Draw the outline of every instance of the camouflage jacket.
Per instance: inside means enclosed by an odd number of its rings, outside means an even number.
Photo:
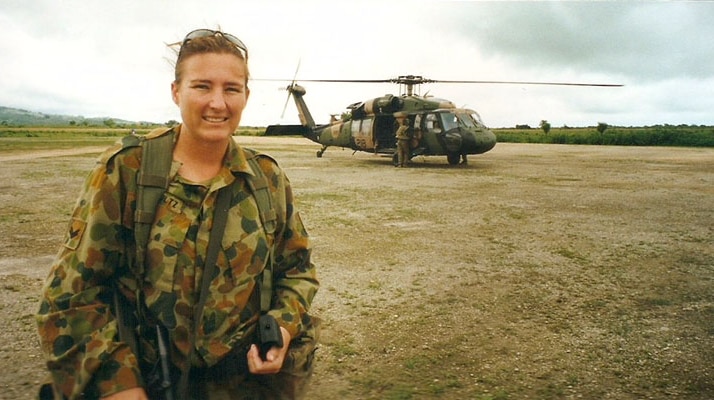
[[[118,144],[104,152],[87,179],[74,209],[65,239],[44,286],[37,319],[41,343],[55,388],[69,398],[96,398],[143,385],[137,358],[126,344],[116,339],[117,325],[110,307],[113,284],[118,280],[123,291],[130,296],[138,286],[131,267],[136,256],[133,234],[133,219],[137,189],[136,178],[141,159],[141,147]],[[160,322],[170,330],[174,361],[181,365],[189,351],[188,337],[193,325],[193,306],[198,300],[205,254],[213,218],[213,208],[218,189],[231,184],[233,193],[225,231],[217,262],[217,276],[212,279],[195,346],[194,364],[212,366],[233,348],[249,341],[260,311],[259,297],[254,289],[269,253],[269,240],[262,228],[255,199],[250,193],[244,175],[253,173],[238,145],[231,140],[222,170],[210,183],[203,185],[189,182],[178,175],[179,162],[173,161],[169,187],[158,207],[147,250],[146,269],[141,289],[147,316]],[[278,217],[273,250],[274,260],[273,306],[270,312],[294,338],[306,328],[307,312],[318,287],[315,268],[311,262],[308,235],[294,206],[289,180],[273,160],[266,156],[259,156],[259,164],[268,179]]]
[[[401,140],[408,140],[411,138],[410,137],[408,133],[408,126],[406,125],[400,125],[397,130],[395,135],[396,139]]]

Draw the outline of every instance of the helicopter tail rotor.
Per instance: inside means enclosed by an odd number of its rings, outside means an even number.
[[[281,116],[281,119],[284,119],[284,117],[288,103],[290,99],[291,95],[291,89],[295,86],[296,82],[297,75],[300,67],[301,61],[301,59],[298,59],[298,61],[294,76],[290,84],[286,87],[287,95],[286,102],[285,102]]]
[[[290,87],[286,88],[286,90],[288,93],[286,99],[281,115],[281,120],[284,119],[285,114],[288,103],[290,99],[291,94],[289,90]]]

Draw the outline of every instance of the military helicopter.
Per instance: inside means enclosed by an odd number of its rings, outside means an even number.
[[[398,163],[396,151],[397,147],[396,131],[401,120],[406,119],[410,141],[410,159],[417,156],[446,156],[448,163],[454,165],[467,162],[467,155],[482,154],[494,148],[497,142],[496,135],[488,129],[477,112],[467,108],[459,108],[451,101],[415,93],[415,87],[428,83],[469,83],[588,86],[618,86],[622,85],[551,82],[485,81],[435,80],[413,75],[404,75],[396,78],[377,80],[339,80],[335,79],[311,80],[300,80],[304,82],[351,83],[394,83],[399,85],[401,93],[397,96],[391,94],[348,105],[339,120],[334,114],[328,124],[316,124],[303,98],[307,91],[293,80],[287,87],[288,101],[291,95],[297,107],[301,125],[271,125],[267,127],[265,135],[270,136],[299,134],[323,146],[317,153],[317,158],[322,157],[327,148],[332,146],[391,156],[394,166]]]

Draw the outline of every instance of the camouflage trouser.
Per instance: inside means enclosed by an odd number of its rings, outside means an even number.
[[[315,353],[319,336],[320,318],[312,317],[312,325],[305,334],[292,340],[282,368],[278,374],[270,375],[254,375],[249,373],[246,356],[247,348],[238,351],[214,367],[192,371],[190,375],[190,391],[189,396],[175,395],[174,399],[199,400],[283,400],[302,399],[304,395],[313,372]],[[41,388],[38,398],[42,400],[63,399],[62,395],[54,391],[49,379]],[[146,387],[151,399],[160,399],[164,396],[156,392],[158,388]],[[175,388],[180,379],[180,371],[173,367],[171,373]]]
[[[409,154],[410,150],[409,145],[409,140],[403,139],[399,139],[397,142],[397,156],[399,166],[404,166],[409,160]]]
[[[298,374],[281,372],[275,375],[245,375],[235,376],[230,379],[221,381],[197,380],[192,381],[191,399],[200,400],[288,400],[303,398],[311,375],[312,370],[305,370],[303,374]]]
[[[190,384],[191,388],[190,399],[211,400],[290,400],[303,398],[314,368],[314,358],[319,332],[319,319],[313,317],[313,327],[304,335],[293,340],[281,370],[278,374],[270,375],[253,375],[248,372],[247,361],[244,354],[237,355],[227,360],[231,365],[222,363],[212,368],[193,372],[190,376]]]

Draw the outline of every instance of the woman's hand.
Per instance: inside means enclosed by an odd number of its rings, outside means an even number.
[[[104,400],[149,400],[149,399],[144,389],[139,387],[140,388],[134,388],[119,392],[114,394],[107,397],[101,398]]]
[[[266,360],[261,359],[258,348],[256,344],[252,344],[247,354],[247,359],[249,370],[252,374],[275,374],[279,372],[282,366],[290,344],[291,336],[289,332],[284,328],[280,327],[281,333],[283,337],[283,348],[273,347],[266,353]]]

